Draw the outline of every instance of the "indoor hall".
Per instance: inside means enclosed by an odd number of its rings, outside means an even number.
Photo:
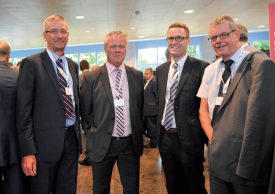
[[[45,45],[42,35],[41,23],[44,17],[53,12],[57,12],[65,17],[70,25],[69,32],[69,42],[64,54],[78,64],[83,59],[89,60],[90,67],[97,63],[100,66],[104,65],[106,61],[103,45],[104,35],[109,31],[113,29],[121,29],[129,34],[129,44],[127,50],[126,64],[142,71],[149,67],[154,69],[165,61],[164,55],[167,45],[166,35],[167,27],[174,21],[183,21],[190,27],[191,31],[190,37],[191,43],[188,48],[189,55],[206,61],[210,63],[214,60],[215,54],[211,47],[211,43],[208,41],[207,28],[208,22],[218,14],[226,14],[231,15],[237,21],[246,25],[249,31],[249,43],[257,48],[269,54],[269,46],[267,10],[267,6],[271,1],[250,1],[236,2],[208,1],[192,1],[192,4],[185,1],[149,1],[141,0],[122,2],[124,1],[103,1],[99,2],[91,1],[80,1],[77,5],[70,1],[62,1],[57,4],[55,2],[48,6],[47,1],[37,1],[35,2],[26,0],[24,5],[19,3],[17,8],[15,1],[3,2],[1,8],[5,9],[5,16],[2,17],[4,22],[0,29],[3,27],[0,34],[0,38],[4,39],[11,43],[12,51],[10,61],[15,66],[17,62],[30,55],[44,50]],[[164,176],[161,165],[158,149],[145,149],[141,158],[140,193],[166,193]],[[92,173],[90,167],[78,166],[79,170],[78,185],[78,193],[87,187],[89,191],[83,190],[84,194],[92,190]],[[113,193],[121,193],[121,185],[119,179],[117,168],[115,168],[113,174],[112,183]],[[205,166],[206,186],[209,192],[208,176],[207,173],[207,160]],[[27,10],[31,8],[35,12],[30,15],[24,11],[24,15],[20,15],[23,9]],[[186,9],[184,13],[180,8],[197,7],[192,11]],[[90,6],[94,9],[92,10],[82,9]],[[256,25],[254,21],[262,21],[260,25]],[[130,18],[130,21],[125,22],[123,18]],[[30,29],[31,33],[27,33],[26,26]],[[176,37],[170,37],[172,41],[176,41]],[[158,23],[158,26],[153,26],[152,23]],[[106,28],[100,26],[107,23]],[[100,18],[101,15],[109,18]],[[216,38],[221,38],[220,33]],[[124,10],[130,10],[127,14]],[[101,10],[106,8],[106,12]],[[153,29],[158,33],[153,33]],[[92,12],[94,15],[87,14]],[[77,12],[82,14],[73,14]],[[90,28],[86,30],[87,25]],[[47,31],[51,33],[54,31]]]
[[[161,160],[158,148],[144,148],[144,152],[140,160],[140,194],[167,194],[165,183],[165,179],[161,165]],[[88,194],[86,193],[92,194],[92,170],[90,166],[78,165],[78,177],[77,190],[77,194]],[[111,194],[122,194],[122,187],[121,185],[118,171],[117,166],[114,166],[113,173],[111,183]],[[205,184],[206,188],[209,194],[210,194],[209,187],[209,179],[207,166],[207,156],[205,161],[204,163],[205,169],[204,168]],[[207,148],[205,148],[205,155],[207,155]],[[83,154],[80,158],[80,160],[84,158]]]

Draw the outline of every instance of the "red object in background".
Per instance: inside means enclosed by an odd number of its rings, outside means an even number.
[[[270,57],[274,62],[275,60],[275,3],[269,3],[268,7],[269,9],[269,29],[270,45]]]

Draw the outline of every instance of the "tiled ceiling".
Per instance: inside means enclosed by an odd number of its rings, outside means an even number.
[[[33,48],[44,47],[45,45],[42,34],[43,29],[42,24],[44,19],[50,14],[57,13],[65,17],[69,24],[69,28],[70,36],[68,45],[85,44],[103,42],[105,36],[109,31],[116,30],[121,30],[128,33],[130,41],[138,39],[142,36],[146,39],[165,37],[166,31],[169,25],[175,21],[182,21],[188,25],[192,35],[207,34],[208,23],[217,16],[222,15],[229,15],[234,18],[238,18],[238,22],[245,24],[249,30],[261,30],[256,26],[265,25],[264,29],[268,29],[268,3],[275,2],[275,0],[231,0],[227,1],[223,0],[0,0],[0,39],[6,39],[11,45],[12,49]],[[74,19],[77,15],[82,15],[86,18],[82,20]],[[195,13],[185,14],[183,11],[193,9]]]

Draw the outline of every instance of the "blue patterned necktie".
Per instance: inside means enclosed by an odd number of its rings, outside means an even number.
[[[71,97],[71,96],[66,94],[66,90],[65,89],[67,86],[67,81],[64,77],[59,69],[60,68],[64,71],[63,67],[62,66],[62,62],[63,62],[61,58],[59,58],[56,62],[56,63],[59,68],[57,68],[57,72],[58,80],[60,86],[61,94],[62,94],[65,106],[66,118],[70,119],[74,119],[75,117],[75,111]]]
[[[173,124],[174,112],[174,102],[176,94],[178,83],[179,80],[178,77],[179,76],[177,72],[178,70],[178,64],[176,63],[173,64],[174,70],[172,82],[170,88],[170,96],[169,100],[167,104],[165,115],[164,126],[167,130],[171,128]]]
[[[124,135],[124,106],[116,106],[116,110],[115,108],[116,114],[117,131],[117,135],[121,137],[122,136]],[[116,80],[115,84],[116,94],[116,100],[123,99],[123,94],[121,80],[122,82],[122,70],[117,68],[116,71]]]

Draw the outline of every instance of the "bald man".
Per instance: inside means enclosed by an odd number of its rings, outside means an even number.
[[[9,59],[11,51],[8,43],[3,40],[0,40],[0,104],[0,177],[4,177],[4,180],[0,179],[0,193],[17,194],[23,194],[23,174],[21,170],[19,157],[18,152],[18,144],[16,136],[16,125],[15,127],[16,119],[16,92],[18,72],[13,68],[9,67]]]

